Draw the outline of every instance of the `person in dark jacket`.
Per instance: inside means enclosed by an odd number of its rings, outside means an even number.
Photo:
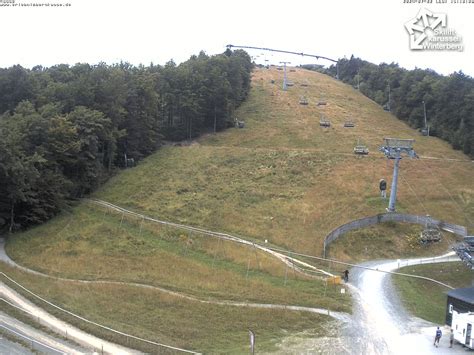
[[[442,332],[438,326],[437,328],[435,336],[435,339],[434,344],[437,348],[439,346],[439,342],[441,338],[442,334]]]

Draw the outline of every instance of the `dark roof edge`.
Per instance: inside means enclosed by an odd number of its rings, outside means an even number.
[[[451,297],[470,303],[474,304],[474,287],[468,287],[466,288],[460,288],[452,290],[451,290],[446,294]]]

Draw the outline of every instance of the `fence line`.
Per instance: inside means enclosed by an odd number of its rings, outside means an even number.
[[[390,213],[386,213],[354,220],[336,228],[327,235],[324,240],[323,251],[323,255],[326,256],[327,247],[335,240],[347,232],[353,230],[389,221],[396,222],[402,222],[423,225],[423,226],[430,225],[435,225],[444,230],[458,235],[464,237],[468,236],[466,227],[435,219],[430,216],[421,216],[408,214]]]
[[[29,337],[1,324],[0,323],[0,327],[14,334],[18,337],[25,339],[31,342],[31,344],[35,343],[40,345],[41,346],[53,351],[54,352],[59,354],[63,354],[64,352],[60,350],[54,348],[48,345]],[[33,349],[35,348],[32,345]]]
[[[362,269],[372,271],[385,273],[389,274],[402,276],[425,280],[435,283],[450,289],[454,289],[454,287],[437,280],[423,276],[416,275],[403,273],[394,271],[381,270],[381,269],[363,265],[340,261],[335,259],[331,259],[324,257],[319,257],[311,255],[301,253],[293,252],[286,252],[289,254],[321,261],[325,261],[333,263]],[[457,255],[453,252],[444,255],[417,259],[411,259],[417,261],[419,265],[423,264],[423,260],[427,261],[426,264],[436,263],[441,262],[437,260],[439,260],[448,257],[448,261],[452,261],[449,259],[451,255]],[[405,266],[411,266],[417,264],[409,264],[410,260],[409,258],[404,261],[400,260],[401,264],[405,263]],[[279,251],[283,251],[283,249],[275,248],[271,248],[272,250]],[[398,266],[404,266],[399,264]]]
[[[147,221],[184,230],[198,234],[204,235],[242,244],[255,249],[258,249],[275,257],[293,269],[304,274],[305,270],[301,267],[306,267],[317,271],[326,276],[333,276],[332,274],[320,269],[315,268],[315,267],[297,259],[292,258],[286,255],[272,251],[270,248],[240,237],[226,233],[213,231],[201,228],[162,220],[141,214],[121,207],[105,201],[96,199],[85,199],[87,201],[109,209],[114,210],[123,214],[127,214]]]
[[[54,304],[50,302],[38,295],[34,293],[11,278],[3,272],[0,272],[0,274],[13,283],[36,298],[44,302],[52,307],[57,309],[64,313],[65,313],[84,322],[88,323],[111,332],[117,334],[140,341],[150,344],[174,350],[192,354],[200,354],[200,353],[160,343],[149,340],[125,333],[106,326],[100,324],[73,313]]]

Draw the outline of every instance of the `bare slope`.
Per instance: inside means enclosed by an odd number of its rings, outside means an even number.
[[[282,71],[262,69],[254,71],[253,88],[249,99],[235,115],[246,122],[245,129],[232,129],[214,136],[208,136],[189,146],[166,148],[149,158],[139,167],[120,174],[97,193],[97,197],[153,214],[184,222],[238,233],[260,239],[268,239],[279,245],[310,253],[320,253],[322,244],[322,239],[331,229],[351,219],[383,212],[386,203],[378,199],[378,182],[380,178],[390,179],[393,165],[377,151],[384,137],[414,138],[416,151],[422,157],[432,157],[440,159],[402,160],[399,184],[398,209],[410,213],[425,214],[465,225],[474,217],[474,188],[472,180],[474,166],[464,155],[451,149],[445,142],[433,137],[423,137],[351,87],[322,74],[299,69],[288,74],[294,85],[286,92],[281,90]],[[353,155],[352,150],[358,139],[368,145],[371,155],[361,158]],[[332,122],[331,128],[323,128],[318,125],[322,113]],[[348,118],[355,122],[355,128],[343,128],[343,124]],[[299,98],[304,95],[309,99],[309,106],[299,105]],[[316,106],[321,99],[328,103],[324,106]]]

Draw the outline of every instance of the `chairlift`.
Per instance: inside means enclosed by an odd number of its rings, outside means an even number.
[[[351,128],[355,127],[355,123],[353,121],[349,120],[347,120],[346,122],[345,120],[344,127],[347,128]]]
[[[320,126],[323,127],[330,127],[331,125],[330,121],[327,119],[322,115],[321,114],[320,122]]]
[[[369,154],[369,150],[367,146],[363,144],[360,144],[359,140],[358,140],[356,145],[353,150],[354,154],[359,155],[367,155]]]
[[[236,117],[234,120],[235,129],[236,128],[244,128],[245,126],[245,121],[241,121]]]
[[[322,95],[318,102],[317,106],[325,106],[327,103],[323,96]]]
[[[293,82],[287,81],[286,85],[289,87],[294,86],[294,83]]]
[[[300,105],[308,105],[308,100],[305,96],[301,96],[299,102]]]

